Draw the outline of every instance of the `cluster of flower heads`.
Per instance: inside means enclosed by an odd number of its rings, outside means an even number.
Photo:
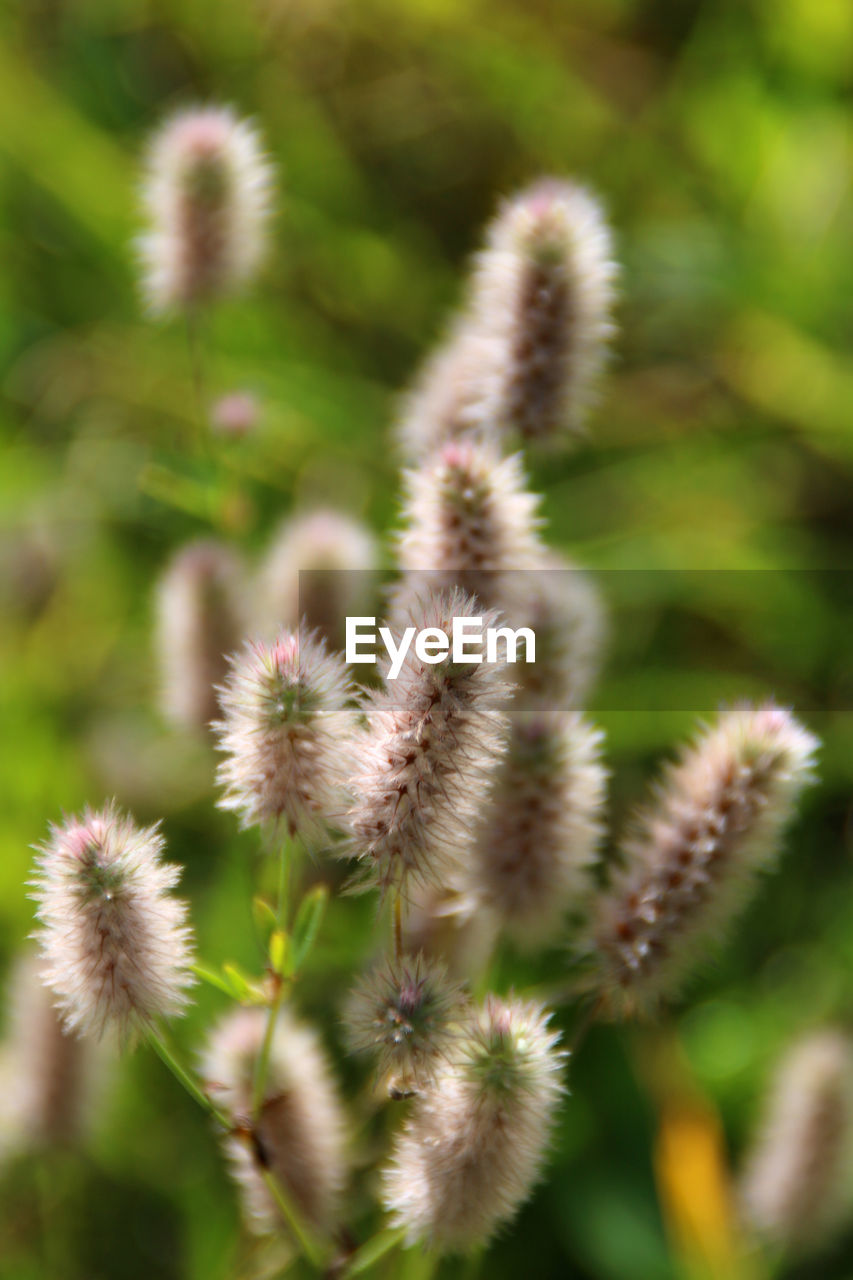
[[[670,999],[768,866],[813,763],[816,742],[788,711],[770,703],[726,711],[669,769],[607,879],[599,866],[606,784],[601,735],[580,710],[601,657],[603,615],[585,576],[545,546],[543,522],[515,444],[563,441],[583,425],[607,351],[614,280],[609,233],[594,197],[574,185],[548,179],[506,201],[488,230],[461,315],[407,401],[399,434],[408,457],[403,524],[395,545],[402,577],[390,600],[390,631],[449,631],[455,618],[533,628],[539,645],[534,664],[509,670],[504,661],[425,660],[409,647],[397,673],[382,667],[376,687],[357,693],[335,648],[341,619],[363,599],[363,572],[377,566],[375,541],[359,523],[327,510],[290,518],[279,528],[249,590],[246,571],[228,548],[209,541],[184,547],[167,570],[158,598],[164,697],[170,718],[196,728],[214,721],[220,752],[220,804],[249,826],[344,850],[392,909],[394,947],[355,984],[343,1014],[350,1048],[368,1057],[391,1097],[413,1099],[381,1171],[382,1202],[407,1240],[449,1253],[483,1246],[517,1212],[540,1174],[563,1090],[567,1055],[541,1004],[512,995],[471,1002],[449,936],[482,938],[480,969],[501,936],[528,950],[563,943],[573,920],[595,1012],[623,1018]],[[55,1122],[55,1089],[68,1087],[78,1060],[67,1030],[98,1035],[112,1027],[124,1041],[185,1010],[193,977],[191,935],[158,827],[142,829],[113,805],[56,826],[37,856],[39,976],[56,1001],[39,1035],[51,1037],[54,1074],[38,1092],[46,1130]],[[228,1129],[221,1135],[251,1228],[261,1234],[290,1230],[294,1212],[322,1237],[339,1236],[344,1191],[352,1166],[344,1107],[319,1036],[292,1011],[277,968],[268,1007],[242,1007],[215,1026],[200,1064],[204,1087]],[[147,296],[154,310],[192,310],[247,280],[260,258],[272,176],[253,129],[222,109],[186,111],[166,124],[152,145],[145,195],[152,229],[142,245]],[[743,1211],[756,1230],[794,1247],[804,1226],[825,1219],[844,1170],[850,1133],[850,1047],[842,1037],[826,1036],[804,1045],[786,1068],[767,1134],[743,1177]],[[255,403],[234,398],[217,403],[213,426],[226,435],[252,429]],[[257,638],[238,647],[250,616]],[[302,586],[304,569],[330,573]]]

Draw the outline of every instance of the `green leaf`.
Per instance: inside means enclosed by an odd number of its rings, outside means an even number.
[[[276,915],[270,904],[263,897],[257,896],[253,898],[252,908],[255,925],[262,937],[266,940],[277,925]]]
[[[217,972],[202,965],[195,964],[191,966],[193,972],[199,979],[229,996],[233,996],[234,992],[231,984]]]
[[[292,934],[292,969],[295,973],[302,965],[312,949],[324,917],[328,901],[329,891],[327,885],[321,884],[311,889],[303,898],[298,911]]]
[[[223,967],[223,971],[230,985],[230,992],[234,998],[242,1003],[255,1004],[267,1004],[267,995],[258,983],[243,972],[235,964],[225,963]]]

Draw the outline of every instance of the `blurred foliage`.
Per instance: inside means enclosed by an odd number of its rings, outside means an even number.
[[[387,439],[398,393],[459,299],[461,269],[499,195],[543,171],[580,175],[605,197],[624,264],[619,341],[606,392],[583,447],[533,472],[550,521],[550,538],[599,573],[613,616],[611,655],[595,703],[608,736],[617,826],[665,752],[723,697],[770,692],[791,701],[824,740],[820,786],[809,795],[781,871],[670,1020],[671,1041],[648,1029],[595,1029],[578,1058],[548,1181],[482,1263],[482,1275],[654,1280],[698,1273],[657,1197],[653,1167],[686,1140],[659,1087],[661,1052],[697,1102],[701,1150],[739,1150],[774,1055],[795,1032],[824,1020],[849,1021],[853,933],[851,783],[851,392],[853,7],[845,0],[151,0],[29,0],[0,8],[0,693],[4,746],[0,785],[0,960],[7,963],[29,929],[29,847],[59,813],[114,793],[143,820],[164,816],[171,855],[184,862],[203,954],[258,967],[250,907],[256,844],[212,808],[210,756],[176,739],[156,720],[150,638],[152,582],[172,546],[213,526],[253,550],[292,505],[331,501],[387,531],[396,519],[397,467]],[[0,1214],[0,1275],[20,1280],[160,1275],[209,1280],[246,1273],[251,1247],[239,1240],[236,1209],[208,1126],[148,1054],[123,1061],[86,1155],[52,1157],[7,1175]],[[202,336],[207,395],[250,387],[264,404],[260,430],[211,453],[197,450],[196,404],[182,325],[149,323],[140,311],[133,266],[138,158],[146,133],[172,106],[220,99],[257,118],[284,178],[273,257],[257,291],[213,313]],[[370,954],[371,907],[333,902],[301,999],[339,1041],[329,990],[346,990],[353,953]],[[208,991],[180,1035],[189,1046],[221,1001]],[[844,1243],[819,1265],[821,1277],[850,1277]],[[416,1278],[423,1261],[390,1257],[379,1274]]]

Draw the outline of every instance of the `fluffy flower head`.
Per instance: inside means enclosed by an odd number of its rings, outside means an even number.
[[[285,1008],[278,1016],[273,1033],[263,1102],[254,1129],[253,1146],[235,1134],[224,1139],[231,1172],[241,1192],[248,1225],[258,1234],[272,1233],[281,1226],[278,1210],[259,1170],[267,1167],[313,1224],[326,1230],[333,1226],[347,1170],[345,1119],[326,1055],[313,1029],[299,1022]],[[214,1099],[234,1120],[237,1128],[250,1122],[255,1071],[266,1030],[267,1012],[260,1008],[233,1010],[215,1028],[203,1057],[202,1072]]]
[[[164,716],[173,724],[196,731],[208,728],[218,711],[216,687],[225,677],[228,667],[228,654],[234,651],[243,633],[243,607],[241,583],[244,573],[240,560],[228,547],[212,539],[195,541],[182,547],[169,563],[159,583],[157,595],[157,644],[161,682],[161,703]]]
[[[418,955],[388,962],[363,978],[351,994],[346,1015],[346,1024],[351,1045],[355,1050],[376,1055],[379,1076],[389,1076],[389,1089],[398,1094],[416,1092],[431,1081],[440,1067],[445,1066],[459,1038],[459,1021],[464,1005],[462,988],[448,979],[444,966]]]
[[[779,1065],[760,1134],[748,1158],[740,1189],[744,1215],[753,1229],[775,1246],[793,1254],[804,1253],[825,1243],[853,1207],[853,1045],[838,1031],[825,1030],[809,1034],[791,1047]]]
[[[560,1078],[564,1055],[556,1048],[557,1036],[548,1029],[548,1017],[538,1005],[513,999],[490,998],[473,1022],[465,1060],[441,1074],[434,1088],[423,1094],[397,1140],[383,1179],[383,1199],[396,1225],[407,1228],[409,1242],[421,1241],[443,1252],[462,1252],[486,1243],[500,1227],[510,1220],[530,1193],[542,1166],[562,1089]]]
[[[245,825],[283,823],[307,839],[321,839],[329,821],[340,813],[342,775],[356,721],[354,709],[349,705],[350,687],[342,657],[328,652],[324,642],[313,633],[282,632],[275,644],[252,643],[232,660],[232,670],[221,692],[222,720],[218,723],[219,745],[225,756],[217,775],[224,790],[220,806],[239,813]]]
[[[589,192],[568,183],[546,178],[505,202],[488,230],[486,246],[479,257],[472,287],[471,325],[491,340],[493,365],[485,412],[503,431],[530,440],[550,440],[580,427],[592,399],[613,327],[610,318],[615,270],[611,255],[610,234],[597,201]]]
[[[164,843],[156,828],[139,828],[112,805],[97,813],[90,811],[60,827],[52,827],[50,840],[39,849],[33,885],[40,923],[37,933],[44,959],[43,979],[53,991],[69,1029],[99,1035],[114,1026],[123,1038],[155,1019],[182,1013],[187,1003],[187,988],[193,985],[191,940],[185,904],[169,893],[180,877],[179,867],[161,861]]]
[[[487,808],[460,877],[462,913],[472,916],[484,908],[493,913],[507,934],[523,949],[542,948],[560,935],[569,909],[587,904],[593,885],[590,873],[602,840],[606,773],[600,758],[601,735],[576,712],[514,716],[507,751],[496,776],[492,801]]]
[[[351,853],[365,861],[383,891],[392,886],[404,888],[410,876],[414,883],[445,884],[471,837],[473,821],[488,792],[490,780],[504,748],[506,720],[503,708],[509,692],[503,661],[455,664],[450,654],[434,665],[421,661],[410,647],[399,675],[367,699],[368,727],[358,744],[357,765],[347,784],[353,801],[348,814]],[[458,591],[435,591],[415,600],[406,622],[417,632],[430,627],[449,635],[454,617],[482,617],[484,628],[495,625],[497,614],[481,611],[474,600]]]
[[[151,142],[142,197],[151,228],[140,241],[145,296],[153,313],[194,307],[241,286],[255,271],[264,250],[264,228],[269,210],[272,173],[254,128],[225,108],[214,107],[185,109],[166,122]]]
[[[715,934],[725,927],[750,892],[757,872],[773,862],[778,839],[803,785],[810,780],[817,741],[784,709],[771,704],[729,710],[668,770],[659,789],[657,803],[641,816],[634,836],[625,843],[625,866],[597,904],[594,932],[597,989],[614,1013],[623,1015],[653,1007],[662,998],[672,995]]]
[[[507,593],[502,588],[501,574],[532,569],[540,565],[543,552],[537,533],[542,520],[537,516],[538,497],[528,492],[519,455],[502,458],[493,445],[466,440],[449,442],[427,463],[405,474],[407,497],[404,512],[405,527],[398,540],[399,565],[408,572],[426,571],[439,576],[443,585],[460,587],[491,606],[504,606]]]
[[[368,528],[359,521],[335,511],[321,508],[286,520],[276,530],[258,576],[256,609],[259,632],[295,625],[301,617],[318,630],[332,643],[343,637],[345,617],[360,614],[372,587],[371,573],[378,565],[378,554],[375,539]]]

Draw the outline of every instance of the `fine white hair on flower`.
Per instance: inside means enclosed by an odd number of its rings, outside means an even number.
[[[294,627],[302,617],[333,643],[343,636],[346,617],[364,613],[373,589],[373,572],[378,566],[378,549],[374,536],[364,523],[337,511],[320,508],[284,520],[275,531],[260,567],[255,588],[256,627],[259,634],[275,633],[282,627]]]
[[[173,115],[155,134],[149,146],[142,195],[150,230],[139,239],[144,294],[150,310],[157,314],[177,309],[190,309],[239,288],[254,274],[265,249],[265,226],[270,211],[273,173],[254,127],[225,107],[192,107]]]
[[[408,573],[428,572],[438,585],[458,586],[492,607],[506,606],[511,593],[503,575],[537,569],[542,563],[544,550],[537,534],[542,522],[537,513],[539,498],[527,490],[520,455],[502,458],[493,444],[465,440],[447,443],[426,464],[405,473],[404,526],[398,538],[398,557],[401,568]]]
[[[393,887],[406,892],[409,883],[446,884],[469,843],[476,819],[487,797],[492,776],[505,747],[506,719],[504,708],[510,692],[504,660],[458,663],[449,654],[434,664],[422,661],[410,646],[396,679],[386,679],[382,689],[366,693],[367,727],[359,739],[355,766],[348,783],[351,802],[347,818],[350,856],[360,858],[382,893]],[[450,636],[455,618],[481,618],[484,631],[496,625],[497,613],[481,610],[474,599],[456,591],[432,591],[414,600],[404,623],[419,632],[429,629]]]
[[[576,712],[513,715],[508,748],[496,774],[492,801],[486,810],[459,878],[462,915],[472,917],[484,909],[493,913],[505,933],[525,951],[545,947],[562,934],[569,911],[587,909],[594,884],[591,871],[596,862],[604,833],[603,811],[607,775],[601,759],[601,733]]]
[[[395,1225],[406,1230],[409,1243],[421,1242],[442,1253],[467,1251],[484,1244],[512,1218],[530,1194],[542,1169],[563,1088],[561,1077],[566,1055],[557,1048],[558,1036],[549,1029],[547,1012],[533,1002],[491,997],[473,1019],[464,1059],[441,1074],[433,1087],[419,1097],[410,1118],[395,1141],[390,1160],[383,1171],[383,1201]]]
[[[244,825],[284,826],[312,844],[328,837],[329,824],[341,816],[343,805],[342,789],[357,724],[357,710],[351,702],[351,686],[342,656],[328,651],[325,642],[313,632],[283,632],[272,646],[254,641],[232,659],[231,671],[220,693],[222,719],[215,724],[224,758],[217,773],[223,792],[219,807],[238,813]]]
[[[228,669],[228,655],[234,651],[244,633],[245,608],[242,585],[245,579],[245,569],[239,557],[228,547],[211,538],[190,542],[179,549],[168,564],[159,582],[156,600],[157,641],[161,686],[161,705],[164,716],[173,724],[196,731],[207,729],[218,713],[217,687],[225,677]]]
[[[853,1046],[846,1035],[827,1028],[807,1034],[791,1046],[778,1065],[761,1127],[746,1160],[740,1186],[742,1212],[747,1225],[770,1245],[792,1255],[805,1254],[830,1242],[830,1238],[850,1219],[853,1206]]]
[[[350,1044],[355,1051],[373,1055],[377,1063],[377,1076],[387,1079],[389,1090],[398,1095],[416,1092],[431,1082],[442,1067],[446,1067],[459,1043],[461,1020],[467,1006],[463,986],[449,979],[444,965],[437,961],[429,961],[421,954],[386,961],[361,979],[350,995],[345,1012],[345,1027]]]
[[[784,708],[769,703],[726,710],[665,773],[652,806],[639,816],[634,832],[624,843],[624,865],[594,906],[591,937],[596,989],[604,1007],[617,1017],[647,1011],[674,993],[751,894],[758,873],[775,862],[780,835],[805,784],[811,780],[817,740]]]
[[[423,463],[446,444],[463,440],[499,444],[500,440],[494,425],[485,416],[483,400],[492,365],[490,344],[464,315],[457,320],[448,336],[417,372],[412,386],[402,399],[396,434],[403,457],[414,463]]]
[[[233,1010],[214,1028],[202,1059],[202,1075],[216,1104],[234,1120],[236,1132],[223,1139],[230,1169],[241,1193],[247,1224],[259,1235],[281,1230],[281,1218],[272,1195],[261,1176],[261,1169],[267,1169],[312,1223],[321,1230],[333,1229],[348,1169],[346,1120],[325,1052],[314,1029],[296,1020],[286,1007],[280,1011],[273,1030],[264,1095],[256,1121],[252,1122],[252,1103],[256,1066],[266,1033],[268,1013],[261,1008]]]
[[[482,412],[501,432],[530,441],[550,441],[580,429],[592,402],[614,328],[611,317],[615,275],[610,232],[597,199],[584,189],[568,182],[546,177],[504,202],[487,230],[486,245],[476,260],[469,305],[470,325],[489,342],[493,364],[485,389]]]
[[[42,977],[53,992],[69,1029],[98,1036],[113,1027],[122,1040],[160,1018],[181,1014],[188,1003],[187,989],[192,985],[192,940],[185,903],[169,894],[180,878],[180,868],[162,861],[164,842],[157,827],[139,828],[112,803],[97,813],[87,808],[82,816],[51,827],[49,841],[38,849],[33,888],[40,925],[36,933],[44,957]]]

